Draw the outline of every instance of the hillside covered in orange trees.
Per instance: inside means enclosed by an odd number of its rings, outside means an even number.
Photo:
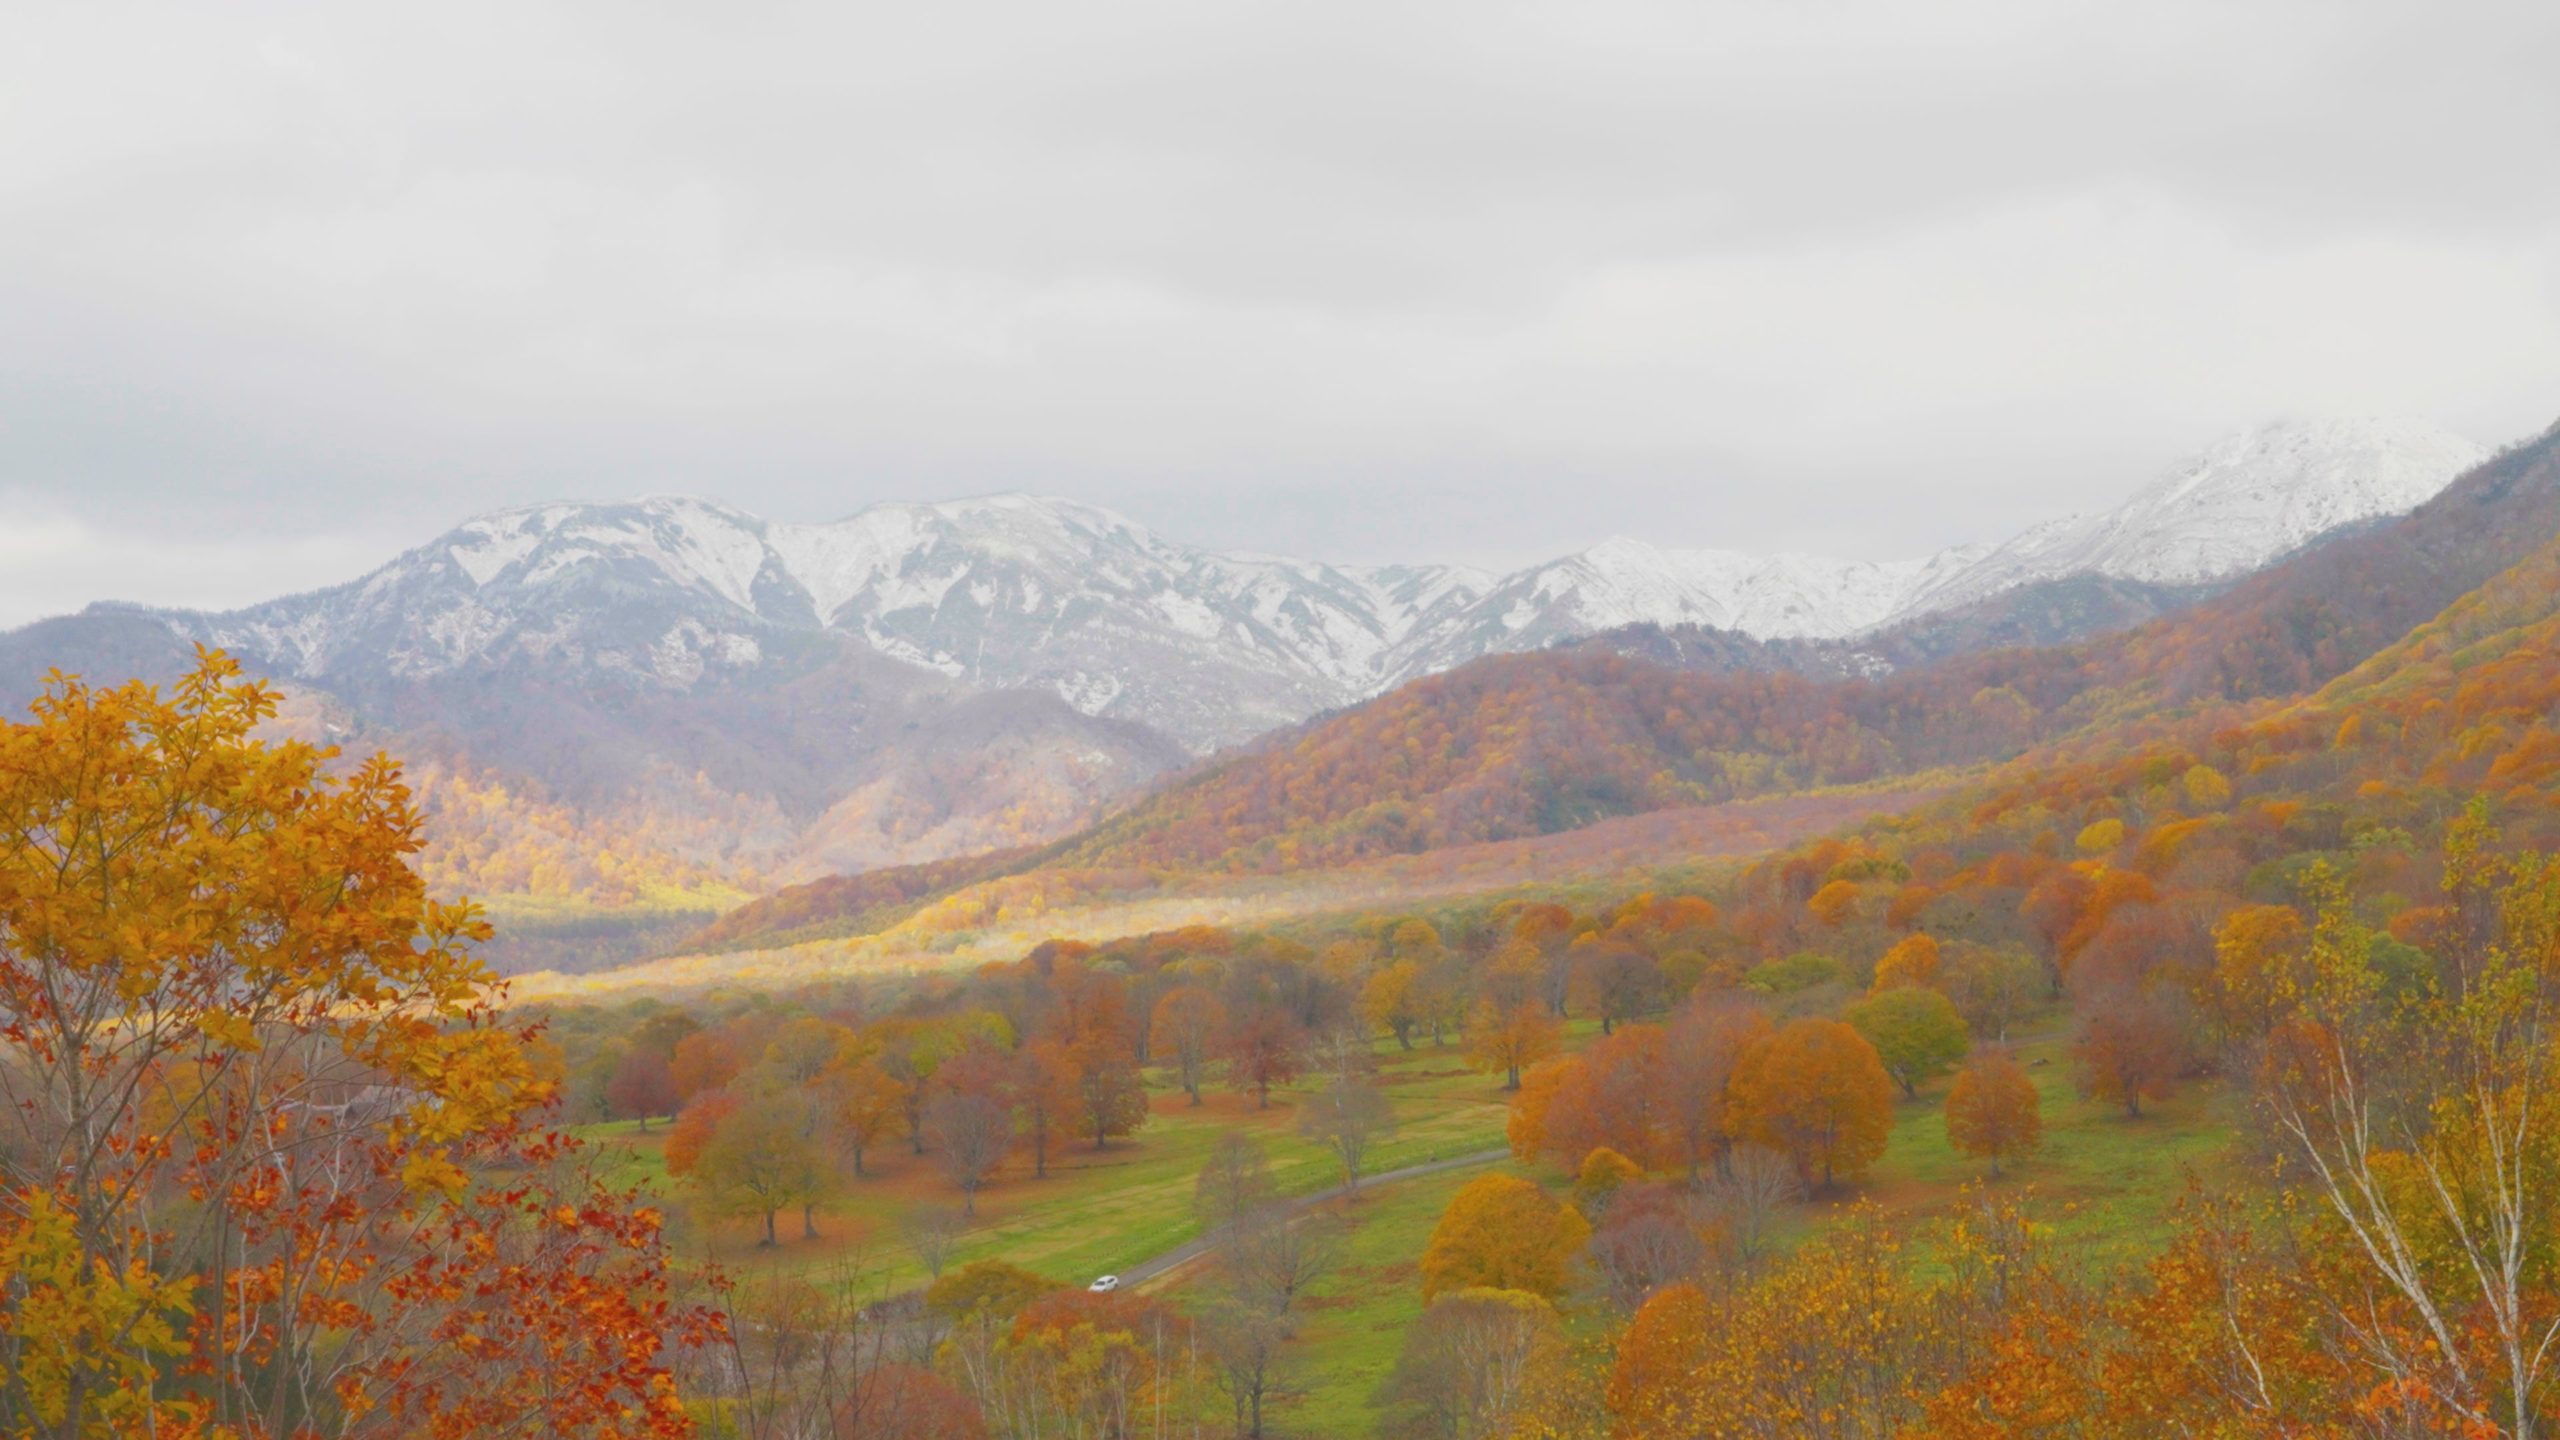
[[[1568,830],[1613,817],[1821,787],[1853,785],[2005,759],[2097,725],[2306,691],[2342,675],[2524,557],[2560,526],[2560,436],[2546,435],[2490,460],[2409,517],[2308,551],[2184,612],[2079,644],[1959,655],[1869,678],[1821,679],[1781,669],[1704,674],[1628,656],[1611,643],[1492,659],[1420,681],[1147,796],[1083,833],[1044,849],[952,872],[976,881],[1033,868],[1061,871],[1283,872]],[[766,944],[814,925],[858,924],[822,890],[798,887],[775,896],[765,921],[743,914],[697,947]]]
[[[1202,1336],[1240,1348],[1233,1295],[1283,1318],[1248,1353],[1307,1385],[1363,1352],[1326,1318],[1353,1303],[1393,1363],[1339,1404],[1397,1434],[1460,1397],[1504,1421],[1484,1432],[1570,1439],[1844,1434],[1928,1437],[2531,1433],[2560,1412],[2560,1374],[2514,1357],[2549,1322],[2560,1284],[2538,1259],[2501,1272],[2499,1253],[2555,1254],[2546,1194],[2560,1137],[2542,1099],[2560,1076],[2548,1037],[2560,976],[2560,542],[2550,535],[2517,562],[2310,692],[2142,709],[2033,746],[1918,801],[1669,892],[1622,875],[1562,891],[1333,914],[1272,931],[1195,925],[1089,944],[1057,939],[978,968],[835,980],[787,1001],[733,994],[563,1013],[565,1090],[590,1116],[639,1122],[678,1109],[664,1163],[703,1212],[815,1246],[828,1205],[860,1205],[867,1166],[906,1165],[956,1198],[963,1226],[996,1205],[998,1244],[1148,1156],[1181,1153],[1212,1216],[1222,1177],[1266,1206],[1278,1121],[1356,1185],[1399,1125],[1456,1124],[1423,1087],[1461,1084],[1481,1144],[1498,1096],[1502,1171],[1451,1178],[1416,1217],[1390,1191],[1298,1230],[1241,1228],[1210,1244],[1209,1271],[1148,1296],[1193,1305]],[[1159,1312],[1119,1311],[1034,1270],[974,1259],[924,1302],[1061,1314],[1137,1358]],[[1001,1413],[1011,1392],[944,1355],[954,1412]],[[849,1148],[851,1174],[805,1163],[781,1186],[775,1155],[828,1143]],[[1479,1388],[1462,1358],[1491,1335],[1516,1362]],[[935,877],[916,874],[858,897],[898,904]]]

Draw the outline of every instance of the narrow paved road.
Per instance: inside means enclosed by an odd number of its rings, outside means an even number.
[[[1214,1246],[1205,1236],[1118,1272],[1123,1287],[1136,1287],[1170,1273],[1206,1256]],[[1362,1190],[1449,1170],[1487,1164],[1507,1158],[1511,1153],[1506,1146],[1415,1165],[1362,1178]],[[1344,1197],[1350,1192],[1347,1186],[1337,1186],[1327,1190],[1291,1199],[1288,1203],[1293,1220],[1319,1203]]]

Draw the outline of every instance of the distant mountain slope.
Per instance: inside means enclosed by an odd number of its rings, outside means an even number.
[[[2107,515],[2037,526],[2013,541],[1890,564],[1672,549],[1621,539],[1500,579],[1453,566],[1355,566],[1219,554],[1176,544],[1101,508],[1018,495],[931,504],[888,504],[825,524],[776,524],[710,501],[680,498],[528,507],[475,519],[348,584],[221,614],[149,612],[184,637],[223,645],[355,700],[478,670],[529,666],[616,686],[680,693],[755,672],[768,656],[825,633],[982,690],[1046,691],[1088,715],[1138,723],[1202,754],[1488,654],[1532,650],[1630,624],[1703,625],[1766,639],[1863,637],[2041,583],[2092,577],[2164,587],[2226,582],[2325,533],[2411,508],[2478,458],[2478,447],[2417,422],[2371,420],[2272,426],[2227,439]]]
[[[2111,713],[2149,706],[2294,693],[2343,672],[2560,531],[2560,471],[2548,440],[2488,465],[2407,520],[2302,556],[2193,609],[2121,635],[2065,647],[1978,652],[1870,678],[1825,681],[1766,670],[1707,676],[1563,652],[1490,661],[1424,680],[1313,729],[1292,744],[1179,783],[1102,825],[1061,864],[1265,867],[1536,833],[1611,815],[1813,785],[1852,783],[1937,765],[1991,759]]]
[[[1868,885],[1836,911],[1885,918],[1888,930],[1923,925],[1939,940],[2032,946],[2089,1001],[2198,972],[2193,965],[2219,917],[2240,904],[2309,905],[2314,862],[2345,882],[2345,897],[2371,922],[2404,941],[2460,926],[2459,907],[2443,898],[2448,828],[2476,801],[2508,846],[2560,847],[2560,539],[2546,532],[2542,543],[2402,636],[2312,692],[2092,730],[2022,756],[1942,799],[1867,825],[1861,834],[1770,857],[1733,895],[1737,925],[1765,936],[1773,954],[1807,930],[1806,891],[1843,854],[1869,857],[1868,874],[1928,873],[1926,884],[1886,905],[1894,880]],[[2473,491],[2474,516],[2504,518],[2521,488],[2548,485],[2548,461]],[[2087,882],[2105,873],[2132,877],[2112,890]]]
[[[1725,625],[1720,646],[1758,670],[1865,676],[1985,645],[2062,640],[2180,603],[2183,593],[2070,566],[2181,574],[2250,560],[2326,525],[2358,523],[2429,488],[2464,445],[2420,425],[2278,428],[2222,446],[2068,545],[1957,551],[1894,565],[1676,550],[1620,541],[1500,579],[1453,566],[1343,566],[1186,548],[1093,506],[1021,496],[873,508],[829,524],[782,524],[692,498],[533,506],[477,518],[349,583],[219,614],[108,606],[0,636],[0,693],[21,701],[54,665],[100,677],[174,674],[196,642],[225,646],[292,689],[303,733],[408,756],[433,821],[429,866],[440,887],[549,906],[679,905],[691,913],[788,880],[1044,842],[1081,829],[1126,794],[1197,759],[1489,654],[1526,652],[1625,623]],[[1890,771],[1948,751],[1931,727],[2005,737],[1948,713],[1825,719],[1797,685],[1700,694],[1630,681],[1627,699],[1757,717],[1770,734],[1708,727],[1726,760],[1697,760],[1679,726],[1555,728],[1566,699],[1539,685],[1520,696],[1520,734],[1614,735],[1590,751],[1539,752],[1534,795],[1457,776],[1333,774],[1342,794],[1404,795],[1409,815],[1298,794],[1245,849],[1304,831],[1335,852],[1515,832],[1691,796]],[[1198,835],[1163,852],[1188,864],[1204,859]]]
[[[2125,630],[2183,609],[2228,587],[2224,584],[2168,586],[2094,575],[2078,575],[2054,580],[2032,581],[1967,604],[1910,618],[1883,629],[1848,639],[1797,638],[1760,640],[1739,632],[1698,625],[1633,624],[1571,642],[1571,649],[1646,660],[1672,668],[1709,673],[1796,673],[1818,678],[1871,678],[1957,656],[1990,650],[2063,645],[2088,637]]]
[[[2250,573],[2327,534],[2377,518],[2410,512],[2490,455],[2482,446],[2421,422],[2388,416],[2276,424],[2234,434],[2176,466],[2114,511],[2036,526],[1939,583],[1918,589],[1901,618],[1967,604],[2021,584],[2085,575],[2164,586],[2200,586]]]
[[[2226,437],[2110,512],[2041,523],[1999,546],[1960,546],[1923,559],[1877,564],[1792,555],[1758,557],[1713,550],[1675,550],[1623,538],[1505,579],[1411,646],[1396,674],[1409,679],[1489,653],[1533,649],[1629,625],[1702,626],[1764,639],[1860,639],[1989,602],[2022,588],[2073,580],[2113,582],[2160,592],[2196,591],[2246,575],[2327,535],[2409,511],[2488,456],[2483,447],[2423,422],[2391,417],[2272,424]],[[2094,632],[2081,629],[2040,638],[2058,642]]]
[[[1985,552],[1969,547],[1914,561],[1868,564],[1797,555],[1759,557],[1724,551],[1666,549],[1634,540],[1617,539],[1506,579],[1403,655],[1398,674],[1406,678],[1436,672],[1485,654],[1534,649],[1631,624],[1700,625],[1768,639],[1845,637],[1891,622],[1925,591],[1950,584]]]
[[[2560,534],[2560,431],[2491,459],[2409,516],[2316,546],[2189,609],[2095,641],[1964,654],[1866,678],[1814,679],[1804,642],[1764,642],[1710,632],[1652,632],[1658,645],[1711,645],[1721,673],[1688,672],[1588,647],[1491,659],[1417,682],[1203,773],[1177,781],[1049,852],[1041,863],[1055,869],[1283,870],[1553,831],[1625,814],[2001,758],[2092,724],[2195,704],[2304,693],[2352,668]],[[2144,593],[2110,585],[2091,604],[2142,604]]]
[[[1047,690],[1088,714],[1140,723],[1199,749],[1235,741],[1369,691],[1398,643],[1481,591],[1483,578],[1451,566],[1353,568],[1216,555],[1174,545],[1109,512],[1063,501],[1001,496],[931,505],[881,505],[831,525],[772,524],[728,507],[689,498],[531,507],[476,519],[350,584],[219,615],[159,612],[180,633],[274,660],[295,676],[361,692],[512,661],[590,669],[634,684],[681,692],[710,676],[751,670],[782,637],[826,632],[856,638],[877,654],[983,688]]]
[[[537,642],[422,676],[333,667],[313,682],[248,651],[254,667],[285,675],[289,704],[280,728],[360,754],[385,749],[404,760],[429,824],[424,870],[439,894],[473,893],[495,905],[507,964],[526,935],[565,927],[595,937],[595,958],[630,959],[605,917],[675,909],[701,915],[787,881],[1022,844],[1074,830],[1144,781],[1190,761],[1183,747],[1139,725],[1087,716],[1050,694],[984,691],[881,656],[844,636],[763,631],[746,622],[735,631],[760,645],[754,662],[706,666],[682,688],[597,660],[599,633],[565,625],[551,634],[578,647],[576,663]],[[155,617],[100,609],[0,636],[0,682],[19,705],[57,663],[99,678],[169,679],[188,665],[186,643]],[[630,612],[609,606],[597,619],[602,633]],[[256,641],[236,632],[208,637],[244,647]],[[526,963],[563,964],[550,950]]]

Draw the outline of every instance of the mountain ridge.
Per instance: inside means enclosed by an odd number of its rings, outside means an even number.
[[[0,635],[0,690],[23,702],[51,670],[168,679],[198,643],[221,646],[286,687],[295,732],[348,749],[406,755],[432,818],[426,866],[442,892],[522,899],[531,911],[677,905],[696,914],[775,884],[1053,842],[1100,821],[1130,795],[1218,752],[1263,751],[1391,689],[1480,658],[1564,645],[1666,649],[1676,668],[1829,676],[1882,674],[1958,652],[2065,640],[2164,614],[2212,587],[2165,587],[2083,574],[2017,583],[1901,621],[1890,617],[1986,559],[1968,550],[1890,566],[1612,544],[1504,577],[1437,564],[1350,566],[1183,547],[1101,507],[1009,495],[871,508],[836,523],[769,522],[729,505],[687,497],[528,505],[475,518],[344,584],[219,613],[105,604]],[[1849,630],[1887,621],[1848,638],[1769,638],[1698,628],[1711,617],[1777,630]],[[2257,504],[2259,547],[2291,539],[2285,505]],[[1559,814],[1606,814],[1619,800],[1563,795]],[[2369,509],[2388,488],[2347,486]],[[1631,737],[1623,755],[1631,766],[1651,742]]]
[[[2546,436],[2492,456],[2406,516],[2313,544],[2187,608],[2167,588],[2094,576],[2055,583],[2089,606],[2171,609],[2118,634],[2040,646],[1967,648],[1861,674],[1855,648],[1655,628],[1532,655],[1495,656],[1422,680],[1156,789],[1031,861],[1070,885],[1079,874],[1273,874],[1555,832],[1607,818],[2003,760],[2086,728],[2309,692],[2353,668],[2560,535],[2560,439]],[[823,899],[785,890],[758,904],[810,925]],[[710,939],[753,949],[735,924]],[[1036,889],[1040,877],[1017,870],[1009,879]]]
[[[780,636],[813,631],[851,635],[881,655],[986,689],[1046,689],[1087,715],[1137,721],[1203,754],[1489,654],[1539,649],[1632,625],[1705,626],[1766,640],[1855,640],[2035,584],[2086,575],[2171,587],[2198,587],[2246,574],[2330,531],[2411,509],[2488,452],[2421,421],[2369,419],[2268,425],[2224,438],[2109,512],[2042,522],[1997,545],[1960,545],[1918,559],[1878,562],[1667,547],[1622,537],[1504,575],[1441,564],[1355,565],[1188,547],[1102,506],[1013,492],[941,502],[884,502],[829,522],[779,522],[693,495],[525,505],[475,517],[350,582],[225,612],[139,609],[190,639],[258,656],[300,679],[365,689],[452,672],[491,658],[588,665],[639,682],[684,690],[711,673],[753,668]]]

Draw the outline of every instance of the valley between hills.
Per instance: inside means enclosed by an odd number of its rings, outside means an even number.
[[[557,1129],[491,1129],[485,1175],[583,1175],[557,1226],[617,1225],[644,1289],[590,1299],[666,1377],[664,1421],[728,1434],[831,1424],[889,1437],[1226,1432],[1249,1436],[2048,1435],[2458,1433],[2464,1416],[2560,1403],[2542,1372],[2498,1368],[2552,1305],[2547,1175],[2560,907],[2560,430],[2473,459],[2403,509],[2355,516],[2211,577],[2132,566],[2019,581],[1951,610],[1838,637],[1713,629],[1669,614],[1470,658],[1311,710],[1227,749],[1049,691],[897,680],[848,636],[773,622],[774,570],[730,556],[757,609],[725,637],[662,608],[629,634],[690,637],[651,677],[517,683],[512,665],[565,663],[480,601],[493,649],[453,668],[352,677],[326,637],[282,620],[96,614],[10,636],[16,648],[115,641],[85,666],[179,664],[170,694],[63,683],[9,742],[44,757],[117,714],[296,794],[368,796],[348,819],[437,928],[385,930],[342,1007],[450,982],[439,1025],[385,1024],[385,1064]],[[855,847],[890,863],[805,874],[854,806],[1014,785],[1094,726],[1123,749],[1079,749],[1088,798],[983,831],[934,820],[928,854]],[[551,516],[484,528],[477,560],[409,558],[359,593],[397,593],[460,565],[477,586],[594,540],[603,519]],[[830,791],[784,803],[849,705],[896,728]],[[478,919],[424,900],[503,873],[492,951],[518,971],[490,1010],[470,954]],[[653,831],[613,786],[698,758],[683,827]],[[666,597],[614,560],[572,617],[587,637]],[[474,1189],[465,1140],[406,1152],[419,1195],[554,1194]],[[420,786],[299,742],[415,733]],[[169,659],[190,636],[299,656],[272,691],[222,655]],[[255,1055],[265,1032],[221,1021],[200,1043]]]
[[[0,1440],[2560,1440],[2560,188],[2560,3],[1940,4],[248,4],[0,8]]]

